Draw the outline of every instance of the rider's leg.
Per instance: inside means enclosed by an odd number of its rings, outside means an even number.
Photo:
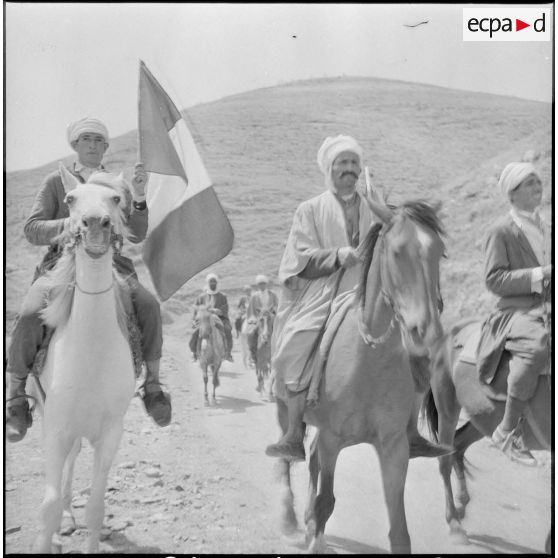
[[[199,332],[199,328],[196,328],[192,333],[189,343],[189,347],[191,351],[194,362],[198,359],[198,353],[197,355],[198,346]]]
[[[11,442],[22,440],[32,422],[29,405],[25,396],[25,388],[27,377],[33,365],[35,357],[43,341],[45,330],[39,312],[45,307],[48,294],[48,282],[42,276],[31,285],[22,305],[19,316],[12,332],[11,342],[8,349],[6,373],[6,408],[6,437]]]
[[[160,381],[160,363],[163,339],[162,332],[162,322],[159,303],[151,293],[136,281],[132,288],[132,300],[141,332],[141,342],[143,358],[146,364],[146,374],[143,399],[146,410],[158,425],[165,426],[169,424],[171,419],[171,408],[170,395],[162,391]]]
[[[306,425],[303,421],[303,417],[306,403],[307,390],[297,392],[293,392],[287,389],[287,397],[286,402],[288,410],[288,428],[278,443],[269,445],[266,449],[266,455],[274,457],[281,457],[290,460],[305,460],[305,452],[303,443]]]
[[[548,335],[541,318],[526,314],[516,316],[512,323],[511,332],[504,348],[512,355],[509,362],[508,391],[504,416],[494,432],[493,439],[495,444],[514,460],[528,465],[536,463],[533,457],[525,447],[520,436],[514,432],[524,414],[530,399],[533,395],[537,385],[539,375],[549,363]]]

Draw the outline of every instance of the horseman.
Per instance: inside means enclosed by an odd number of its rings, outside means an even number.
[[[48,250],[41,262],[37,267],[33,281],[24,301],[14,328],[8,353],[6,373],[7,384],[6,435],[10,443],[22,440],[33,421],[25,390],[26,380],[45,338],[46,330],[39,313],[45,306],[50,288],[43,274],[55,265],[62,253],[62,246],[58,244],[57,238],[69,225],[69,210],[64,202],[65,192],[59,171],[55,171],[45,178],[36,197],[29,217],[24,226],[25,236],[33,245],[48,245]],[[139,283],[133,262],[120,254],[114,254],[114,269],[127,279],[133,307],[141,334],[142,357],[146,364],[146,376],[142,391],[142,399],[147,412],[159,426],[169,425],[171,418],[170,396],[162,391],[159,379],[163,337],[159,303],[153,295]],[[109,145],[107,127],[99,120],[86,117],[69,125],[67,131],[67,141],[77,154],[77,160],[68,169],[82,184],[96,171],[106,171],[101,161]],[[148,210],[145,199],[145,189],[148,177],[141,163],[136,163],[125,215],[128,230],[127,239],[133,243],[139,243],[145,238],[148,222]]]
[[[288,429],[279,442],[266,447],[266,455],[292,460],[305,460],[305,453],[303,442],[305,427],[303,417],[313,366],[322,364],[317,361],[318,345],[334,296],[354,290],[360,280],[362,266],[357,249],[361,239],[365,238],[375,219],[366,202],[357,193],[357,181],[361,173],[363,150],[354,138],[344,135],[326,138],[318,152],[317,161],[325,180],[326,191],[302,203],[297,207],[279,270],[279,277],[282,287],[272,338],[272,368],[276,375],[277,396],[283,388],[283,397],[288,409]],[[414,423],[409,426],[411,457],[428,454],[435,446],[420,437]]]
[[[200,295],[196,300],[193,316],[193,332],[189,344],[192,355],[193,361],[198,360],[198,351],[199,325],[196,318],[197,312],[197,306],[205,306],[209,308],[211,312],[219,318],[217,324],[222,330],[225,336],[227,353],[225,359],[233,363],[233,358],[231,353],[233,344],[232,335],[232,329],[229,318],[228,301],[226,295],[217,289],[218,279],[217,275],[213,273],[209,273],[206,278],[206,285],[205,292]]]
[[[506,350],[510,355],[506,402],[504,416],[492,435],[493,443],[511,459],[525,465],[533,465],[537,462],[524,444],[518,426],[536,389],[538,378],[550,365],[549,330],[548,317],[551,310],[549,300],[552,271],[551,259],[550,226],[537,211],[542,199],[542,182],[534,166],[527,162],[514,162],[507,165],[500,176],[499,187],[511,206],[510,212],[488,231],[484,246],[484,277],[487,288],[497,297],[496,308],[484,322],[478,352],[478,368],[481,382],[489,383],[494,379],[502,353]]]
[[[251,358],[254,363],[256,362],[256,357],[258,337],[259,332],[257,323],[263,311],[269,311],[274,318],[276,314],[278,305],[278,296],[268,288],[269,280],[265,275],[261,274],[256,276],[256,283],[257,289],[250,298],[247,310],[247,318],[248,322],[251,326],[248,333],[247,340]]]

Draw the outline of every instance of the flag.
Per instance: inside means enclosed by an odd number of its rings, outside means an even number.
[[[234,234],[229,221],[218,199],[189,130],[173,102],[142,61],[140,61],[139,92],[139,157],[149,175],[146,197],[149,214],[148,232],[143,247],[143,257],[158,295],[165,301],[193,276],[226,256],[232,249]]]

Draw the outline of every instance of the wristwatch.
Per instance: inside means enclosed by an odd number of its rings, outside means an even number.
[[[138,202],[137,201],[133,201],[132,204],[135,209],[139,211],[142,211],[146,209],[147,207],[146,200]]]

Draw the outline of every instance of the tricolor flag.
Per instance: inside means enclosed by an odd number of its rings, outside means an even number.
[[[140,60],[139,95],[139,156],[150,176],[146,191],[149,211],[149,228],[143,248],[143,257],[159,297],[165,301],[194,275],[226,256],[232,248],[234,235],[231,225],[218,199],[191,135],[180,113],[170,98],[144,64]]]

